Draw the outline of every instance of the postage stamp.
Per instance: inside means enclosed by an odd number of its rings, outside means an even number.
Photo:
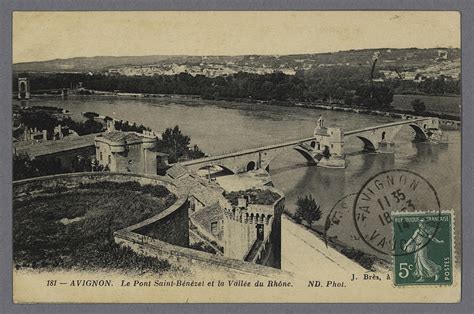
[[[394,243],[400,243],[401,245],[395,247],[395,252],[393,260],[394,282],[395,286],[416,285],[451,285],[453,282],[453,238],[452,215],[450,212],[435,213],[420,213],[422,212],[410,213],[398,212],[392,214]]]

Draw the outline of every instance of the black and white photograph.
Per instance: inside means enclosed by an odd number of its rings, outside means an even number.
[[[461,14],[456,11],[15,11],[12,16],[12,92],[3,99],[12,108],[13,182],[13,300],[17,303],[323,303],[372,302],[457,303],[461,298],[461,97]]]

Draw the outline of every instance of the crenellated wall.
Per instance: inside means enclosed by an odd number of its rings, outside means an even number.
[[[281,231],[281,223],[280,221],[284,206],[284,197],[282,192],[272,187],[265,187],[265,189],[278,193],[281,197],[271,205],[249,204],[242,206],[232,206],[229,202],[225,202],[221,205],[224,210],[224,256],[231,258],[255,262],[274,267],[280,267]],[[259,235],[259,229],[264,232]],[[263,247],[267,248],[266,252]]]

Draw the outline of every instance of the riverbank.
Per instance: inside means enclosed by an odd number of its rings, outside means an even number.
[[[441,128],[445,130],[459,130],[461,127],[460,117],[457,121],[456,116],[446,113],[432,112],[428,112],[424,115],[415,115],[412,110],[395,108],[388,110],[381,110],[369,109],[362,107],[347,106],[343,104],[287,101],[267,101],[251,99],[222,99],[216,100],[203,98],[199,95],[158,94],[124,93],[116,93],[97,91],[93,91],[94,93],[90,95],[81,95],[73,94],[66,97],[77,99],[131,99],[167,101],[186,104],[198,104],[205,101],[211,104],[228,105],[243,104],[241,103],[250,104],[275,105],[289,107],[301,107],[311,109],[327,110],[349,112],[360,114],[390,117],[390,118],[407,120],[420,118],[430,116],[439,118],[440,122]],[[32,95],[32,97],[41,99],[54,98],[61,98],[61,95]]]
[[[349,112],[360,114],[365,114],[370,115],[390,117],[390,118],[406,120],[417,119],[427,117],[427,116],[414,115],[414,114],[403,112],[403,110],[389,111],[375,110],[360,108],[342,106],[328,105],[321,105],[315,104],[309,105],[301,103],[298,103],[294,106],[299,106],[305,108],[312,108],[317,109],[338,111]],[[461,127],[461,122],[456,120],[450,119],[444,119],[440,118],[440,128],[444,130],[459,130]]]

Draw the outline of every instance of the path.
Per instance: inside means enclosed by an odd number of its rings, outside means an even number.
[[[320,239],[305,228],[293,222],[284,216],[282,216],[282,269],[297,274],[303,274],[306,276],[326,276],[329,274],[341,273],[349,276],[353,273],[364,273],[368,271],[364,268],[343,255],[331,247],[326,247],[324,241]]]

